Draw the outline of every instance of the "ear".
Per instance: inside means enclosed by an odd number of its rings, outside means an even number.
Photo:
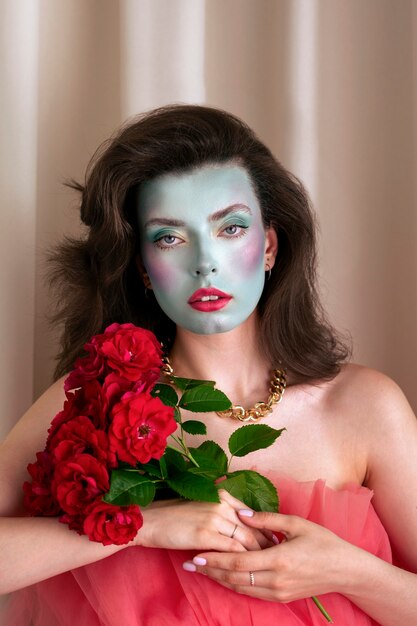
[[[152,289],[152,287],[150,279],[143,264],[141,257],[138,255],[136,255],[135,260],[136,265],[138,272],[141,277],[143,282],[146,289]]]
[[[278,251],[278,237],[276,232],[273,227],[266,228],[265,253],[265,271],[272,269],[275,263],[276,258]]]

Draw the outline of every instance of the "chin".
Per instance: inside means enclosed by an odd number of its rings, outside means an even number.
[[[187,329],[191,332],[202,335],[212,335],[223,334],[231,331],[237,328],[243,324],[249,318],[244,318],[246,319],[236,321],[221,319],[210,319],[191,324]]]

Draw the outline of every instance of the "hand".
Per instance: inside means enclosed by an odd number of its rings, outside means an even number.
[[[285,538],[281,544],[259,551],[245,552],[241,554],[207,553],[200,554],[184,566],[190,572],[194,564],[196,572],[205,574],[222,585],[240,593],[270,601],[289,602],[295,600],[342,589],[346,562],[355,558],[355,550],[360,554],[361,550],[345,541],[324,527],[299,517],[272,513],[255,513],[246,509],[239,517],[250,527],[282,533]]]
[[[219,489],[220,503],[194,502],[179,500],[159,501],[142,510],[144,523],[137,535],[135,543],[142,546],[172,549],[187,549],[225,551],[230,553],[251,550],[259,550],[273,545],[271,532],[264,532],[255,528],[250,528],[237,516],[237,511],[245,506],[242,502],[230,495],[227,491]]]

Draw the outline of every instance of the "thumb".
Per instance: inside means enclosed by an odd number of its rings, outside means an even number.
[[[271,530],[271,531],[283,533],[287,538],[290,538],[300,534],[301,530],[302,519],[296,516],[270,512],[256,512],[249,509],[239,509],[238,514],[240,519],[246,525],[254,528]]]

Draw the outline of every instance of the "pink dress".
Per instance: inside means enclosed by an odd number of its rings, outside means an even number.
[[[4,626],[210,626],[231,626],[304,625],[321,626],[327,623],[310,598],[285,604],[263,601],[234,593],[204,576],[184,571],[181,563],[192,558],[196,552],[176,551],[136,547],[126,549],[100,561],[57,576],[12,594],[3,622]],[[391,551],[388,537],[371,504],[372,492],[366,488],[351,484],[337,491],[326,486],[324,481],[300,483],[286,477],[268,474],[279,490],[282,513],[295,514],[325,526],[341,537],[391,563]],[[377,624],[342,595],[332,592],[319,598],[338,626],[368,626]]]

